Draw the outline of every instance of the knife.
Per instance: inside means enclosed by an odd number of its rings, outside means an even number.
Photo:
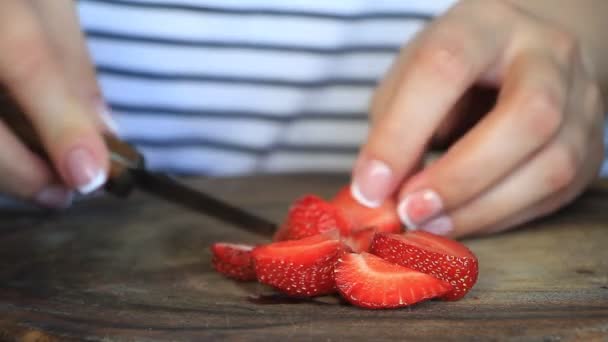
[[[121,198],[126,198],[136,189],[215,218],[245,230],[264,236],[270,236],[276,231],[277,225],[271,221],[228,203],[208,194],[183,185],[169,175],[151,172],[146,169],[144,157],[136,148],[114,136],[107,134],[103,136],[110,155],[110,171],[104,189],[109,193]],[[32,150],[48,160],[43,146],[29,121],[13,103],[0,98],[1,118],[26,145]]]

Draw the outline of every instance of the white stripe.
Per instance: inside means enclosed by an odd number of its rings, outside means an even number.
[[[602,164],[602,166],[600,170],[599,177],[606,178],[608,178],[608,159],[605,159]]]
[[[285,128],[284,137],[283,142],[296,145],[325,145],[329,146],[336,145],[358,145],[362,143],[367,134],[367,122],[336,122],[328,121],[318,122],[309,121],[294,123]]]
[[[377,0],[373,1],[365,0],[342,0],[338,1],[306,0],[273,1],[265,0],[154,0],[129,0],[133,2],[148,3],[162,3],[183,4],[197,6],[211,6],[223,8],[244,9],[266,9],[312,11],[334,14],[355,14],[363,12],[378,11],[420,11],[434,13],[439,13],[443,11],[456,1],[454,0]]]
[[[160,73],[179,73],[223,75],[237,77],[253,77],[308,81],[312,81],[324,78],[343,77],[377,79],[388,69],[394,57],[393,53],[359,53],[342,56],[330,55],[318,55],[303,53],[279,53],[271,51],[231,50],[197,47],[162,46],[140,43],[116,41],[91,38],[88,43],[96,64],[139,70],[148,70]],[[404,26],[419,26],[419,24],[405,23]]]
[[[175,169],[185,172],[206,172],[212,175],[233,175],[251,172],[255,167],[257,156],[245,153],[204,148],[183,148],[177,149],[155,148],[141,148],[149,168],[154,170]]]
[[[284,17],[248,17],[166,10],[153,10],[138,8],[116,7],[98,3],[85,3],[79,7],[82,26],[86,28],[144,35],[154,37],[222,41],[220,42],[243,41],[256,43],[279,44],[319,47],[334,47],[346,44],[387,44],[401,46],[413,31],[403,24],[411,20],[390,20],[355,22],[347,22],[329,21],[312,18]]]
[[[121,137],[128,139],[158,139],[197,138],[202,137],[223,143],[231,143],[258,148],[263,148],[272,144],[276,137],[282,130],[282,124],[255,120],[232,120],[209,118],[158,116],[134,116],[122,115],[118,112],[114,115],[120,127],[124,127],[121,131]],[[231,134],[231,132],[238,132],[238,134]]]
[[[275,152],[261,164],[261,171],[268,172],[283,172],[306,171],[347,171],[351,169],[356,157],[354,154],[352,155],[326,153],[320,154],[289,152]]]
[[[195,138],[204,137],[220,143],[233,143],[254,148],[265,148],[277,142],[285,144],[298,145],[325,145],[329,146],[360,145],[367,133],[367,122],[348,122],[328,120],[316,120],[293,122],[286,126],[280,122],[271,122],[252,119],[234,119],[186,117],[123,115],[119,111],[113,115],[120,126],[121,137],[128,139],[166,139]]]
[[[304,111],[344,112],[355,112],[367,109],[372,93],[372,89],[367,87],[335,86],[319,89],[295,89],[271,86],[253,85],[231,85],[208,82],[159,82],[135,80],[117,76],[105,75],[99,78],[107,99],[113,101],[143,105],[162,106],[169,106],[188,109],[195,108],[207,108],[252,111],[258,111],[269,114],[283,115],[289,113]]]
[[[274,152],[270,156],[258,160],[258,156],[245,153],[206,148],[181,148],[177,149],[157,148],[140,148],[146,158],[147,165],[152,169],[168,169],[179,170],[183,172],[205,172],[212,175],[238,175],[253,172],[283,172],[306,171],[347,171],[351,169],[356,157],[354,154],[290,152]]]

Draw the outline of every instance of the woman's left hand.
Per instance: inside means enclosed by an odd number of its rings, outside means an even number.
[[[604,111],[600,89],[596,80],[594,66],[579,43],[579,37],[553,22],[547,21],[506,1],[463,0],[418,35],[412,43],[406,46],[377,90],[371,108],[371,130],[353,172],[353,195],[368,206],[378,205],[391,194],[397,193],[400,199],[398,213],[410,229],[421,229],[452,237],[500,231],[554,211],[574,199],[596,177],[603,158],[603,129]],[[490,87],[499,92],[494,107],[476,122],[471,119],[470,103],[476,103],[475,86]],[[428,167],[419,170],[421,160],[435,137],[456,136],[448,151]]]

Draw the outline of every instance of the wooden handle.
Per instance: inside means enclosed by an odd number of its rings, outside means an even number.
[[[133,190],[134,182],[131,174],[128,170],[132,168],[144,168],[144,158],[136,149],[127,143],[111,135],[105,134],[104,139],[110,154],[110,167],[108,180],[105,186],[106,190],[118,196],[125,197]],[[26,116],[22,114],[17,105],[6,97],[0,96],[0,117],[7,125],[21,140],[25,144],[33,151],[48,161],[50,161],[43,145],[38,135]]]

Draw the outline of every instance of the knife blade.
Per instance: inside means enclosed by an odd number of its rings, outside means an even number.
[[[103,186],[106,191],[118,197],[128,197],[135,188],[184,207],[191,209],[233,225],[247,231],[266,236],[271,236],[278,227],[275,223],[262,217],[230,204],[211,195],[186,186],[180,183],[166,174],[149,172],[146,167],[143,155],[134,147],[114,136],[105,134],[104,138],[110,154],[110,170],[107,183]],[[32,150],[48,161],[49,159],[41,142],[32,126],[16,105],[5,97],[0,97],[1,118],[14,133]]]
[[[165,174],[159,173],[152,173],[140,168],[128,170],[133,176],[137,189],[191,209],[204,213],[215,218],[234,225],[253,233],[269,236],[273,234],[277,229],[277,225],[273,222],[218,199],[208,194],[183,185]]]

